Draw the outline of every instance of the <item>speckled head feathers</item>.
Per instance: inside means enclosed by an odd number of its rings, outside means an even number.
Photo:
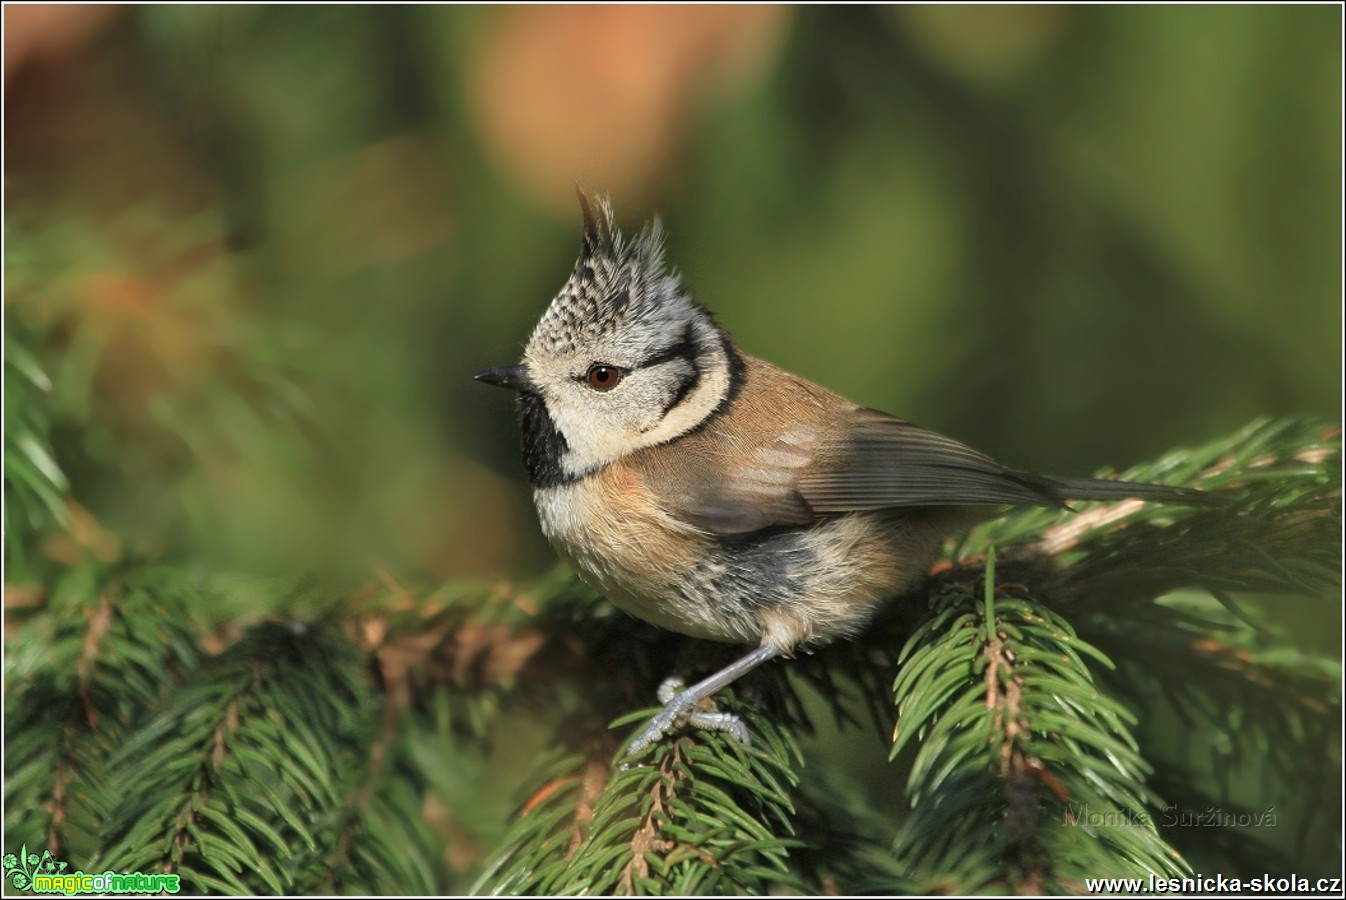
[[[533,331],[529,343],[530,354],[568,355],[580,347],[607,343],[620,331],[628,332],[621,343],[639,346],[658,342],[658,336],[693,314],[696,306],[681,289],[679,276],[665,267],[662,226],[656,218],[630,242],[615,227],[613,209],[605,197],[592,201],[577,188],[584,224],[582,249],[574,270]]]

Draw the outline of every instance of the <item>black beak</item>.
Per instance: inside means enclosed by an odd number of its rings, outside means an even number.
[[[487,384],[522,392],[530,391],[535,387],[529,378],[527,366],[522,365],[496,367],[477,373],[473,378]]]

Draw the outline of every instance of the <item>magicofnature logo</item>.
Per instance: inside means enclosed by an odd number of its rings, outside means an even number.
[[[161,893],[178,893],[180,889],[180,876],[173,874],[120,873],[109,870],[101,873],[67,872],[68,864],[55,858],[48,849],[39,854],[28,851],[25,843],[17,854],[7,853],[3,855],[4,877],[15,890],[29,890],[35,893],[71,895],[85,893],[112,894]]]

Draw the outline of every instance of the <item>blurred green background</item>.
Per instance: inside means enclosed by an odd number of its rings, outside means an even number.
[[[1341,12],[1336,6],[876,8],[5,7],[5,319],[10,342],[30,349],[51,377],[51,446],[78,502],[29,564],[138,557],[193,560],[252,575],[312,568],[364,578],[373,567],[451,577],[526,577],[550,565],[524,482],[511,403],[472,381],[475,370],[516,360],[529,330],[567,275],[580,241],[573,185],[611,195],[628,228],[658,213],[670,229],[669,258],[746,349],[868,404],[950,433],[1017,466],[1066,474],[1124,465],[1229,432],[1260,414],[1337,413],[1341,402]]]

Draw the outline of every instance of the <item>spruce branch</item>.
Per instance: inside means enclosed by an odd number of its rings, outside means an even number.
[[[107,815],[116,777],[108,768],[108,756],[125,740],[142,713],[156,706],[196,669],[201,655],[197,635],[186,625],[187,613],[177,597],[145,587],[112,584],[103,589],[91,582],[85,569],[77,569],[58,585],[39,612],[10,621],[16,637],[6,655],[6,720],[5,791],[6,828],[14,833],[44,837],[46,849],[83,858],[98,846],[98,834]]]
[[[1282,592],[1329,597],[1341,580],[1337,547],[1341,533],[1341,428],[1310,419],[1260,420],[1229,437],[1196,448],[1173,451],[1154,463],[1136,467],[1123,474],[1124,479],[1202,487],[1224,501],[1220,506],[1190,507],[1129,501],[1113,504],[1082,503],[1067,511],[1024,509],[977,527],[957,551],[956,558],[963,563],[975,562],[992,543],[1001,549],[1003,558],[1026,564],[1035,559],[1051,562],[1046,595],[1077,610],[1110,610],[1126,600],[1145,602],[1179,588],[1200,587],[1218,598],[1235,591]]]
[[[1034,554],[1050,555],[1053,569],[1036,568],[1037,588],[1085,639],[1116,661],[1116,668],[1099,671],[1102,680],[1114,694],[1175,714],[1208,748],[1211,770],[1222,787],[1219,808],[1233,809],[1231,772],[1254,763],[1312,810],[1316,792],[1340,782],[1340,662],[1301,652],[1276,635],[1275,625],[1252,616],[1237,599],[1239,594],[1298,595],[1321,601],[1340,597],[1341,485],[1341,430],[1312,420],[1257,421],[1237,434],[1197,449],[1170,453],[1160,462],[1130,471],[1129,479],[1192,478],[1229,499],[1228,506],[1202,509],[1131,504],[1083,509],[1077,516],[1057,515],[1036,539],[1023,540],[1008,552],[1031,567]],[[1164,830],[1181,850],[1233,840],[1211,834],[1221,828]],[[1018,514],[986,529],[1015,530]],[[1158,761],[1143,732],[1138,735],[1147,758]],[[1053,515],[1034,511],[1023,516],[1042,520]]]
[[[607,893],[630,894],[748,893],[800,889],[800,881],[788,864],[795,811],[789,795],[797,783],[798,749],[785,732],[764,721],[754,721],[762,738],[750,749],[721,734],[686,736],[651,747],[640,761],[611,770],[599,758],[579,756],[565,758],[542,779],[542,786],[524,806],[502,849],[475,886],[474,893]],[[654,713],[650,710],[627,717],[627,721],[645,720]]]
[[[1157,801],[1145,783],[1149,770],[1129,729],[1135,719],[1121,704],[1101,691],[1087,661],[1109,665],[1105,657],[1080,639],[1063,619],[1012,585],[996,586],[994,552],[989,555],[982,598],[952,583],[935,599],[935,614],[905,647],[894,687],[899,719],[892,750],[894,757],[919,736],[920,743],[906,789],[913,811],[898,837],[895,853],[929,890],[981,891],[1001,886],[1017,893],[1072,889],[1086,875],[1148,871],[1179,875],[1184,869],[1176,854],[1146,821]],[[1108,827],[1072,826],[1081,808]]]
[[[1210,801],[1198,791],[1174,789],[1173,766],[1148,745],[1133,712],[1161,697],[1203,733],[1221,734],[1229,767],[1261,763],[1268,778],[1301,783],[1339,758],[1339,665],[1292,649],[1239,604],[1238,593],[1257,589],[1331,597],[1339,580],[1340,439],[1318,423],[1262,423],[1226,441],[1172,455],[1129,476],[1215,487],[1233,502],[1220,508],[1082,505],[1078,511],[1020,511],[976,530],[920,595],[892,603],[861,639],[760,669],[715,699],[747,721],[755,746],[690,729],[627,762],[621,746],[654,712],[634,712],[671,670],[714,669],[738,650],[690,641],[628,618],[562,570],[534,585],[412,585],[380,571],[369,588],[326,607],[323,620],[203,633],[186,612],[206,604],[212,589],[171,566],[114,573],[84,564],[19,615],[7,662],[6,825],[102,864],[180,871],[198,888],[224,891],[433,892],[489,855],[478,891],[618,892],[1076,889],[1082,875],[1182,872],[1177,850],[1228,852],[1253,838],[1223,829],[1163,828],[1162,811]],[[893,853],[876,802],[830,791],[816,761],[805,774],[793,737],[811,729],[804,687],[820,692],[843,728],[870,720],[889,730],[900,711],[895,749],[915,759],[906,790],[911,809]],[[506,816],[488,791],[520,757],[519,724],[548,751],[507,833],[492,823]]]
[[[366,758],[372,712],[372,697],[353,647],[344,637],[321,626],[306,630],[269,624],[258,627],[201,669],[200,675],[146,720],[109,761],[120,790],[104,830],[104,848],[94,865],[129,871],[160,871],[181,874],[188,883],[214,891],[287,893],[297,886],[311,858],[341,844],[344,813],[351,799],[346,783]]]
[[[5,390],[4,395],[4,498],[5,564],[7,581],[21,583],[29,580],[31,567],[28,541],[54,527],[70,528],[71,521],[66,502],[70,489],[68,478],[56,460],[51,444],[52,417],[48,407],[52,381],[40,363],[15,336],[12,328],[5,334],[4,347]]]
[[[435,894],[445,881],[436,860],[435,838],[423,812],[428,788],[426,774],[409,754],[408,722],[398,721],[371,743],[365,760],[351,755],[349,769],[340,780],[347,790],[341,809],[326,837],[319,836],[319,851],[307,857],[303,868],[296,876],[292,892],[300,894]]]

